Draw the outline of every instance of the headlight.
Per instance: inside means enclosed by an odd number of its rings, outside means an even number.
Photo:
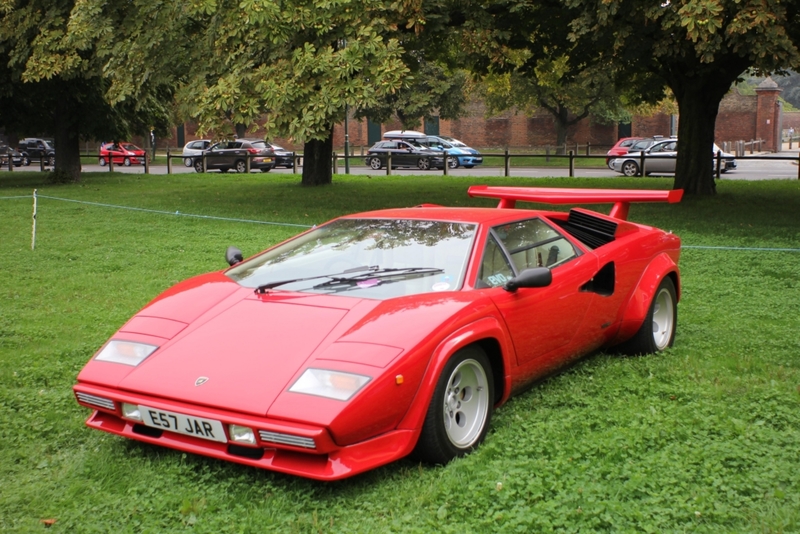
[[[95,356],[95,360],[118,363],[132,366],[136,366],[140,363],[159,347],[142,343],[124,341],[112,340]]]
[[[252,428],[234,424],[229,424],[229,431],[230,439],[235,442],[255,445],[256,441],[255,434]]]
[[[372,378],[366,376],[338,371],[308,368],[290,388],[289,391],[331,398],[338,400],[348,400]]]

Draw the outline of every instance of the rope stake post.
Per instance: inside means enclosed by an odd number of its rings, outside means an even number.
[[[35,249],[36,231],[37,206],[37,191],[38,190],[34,189],[33,194],[33,203],[32,226],[32,236],[31,249],[33,250]]]

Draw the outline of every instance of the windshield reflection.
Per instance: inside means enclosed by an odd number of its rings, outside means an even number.
[[[474,224],[418,220],[376,219],[340,219],[305,234],[287,243],[231,268],[225,274],[245,287],[256,287],[278,281],[297,280],[280,285],[277,290],[329,293],[366,298],[383,299],[426,292],[455,290],[461,287],[476,228]],[[429,270],[442,269],[426,276],[401,274],[389,277],[380,277],[380,271],[390,269],[424,269]],[[358,282],[350,284],[323,284],[332,274],[343,277],[358,276]],[[375,271],[375,276],[366,275],[359,268],[368,266]]]

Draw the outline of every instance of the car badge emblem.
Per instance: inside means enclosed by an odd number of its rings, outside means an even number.
[[[200,386],[207,382],[210,379],[207,377],[202,376],[198,378],[197,379],[194,384],[196,386]]]

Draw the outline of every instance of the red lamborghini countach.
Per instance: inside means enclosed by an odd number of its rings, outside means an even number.
[[[87,426],[140,441],[266,469],[322,480],[342,479],[410,455],[427,463],[445,463],[476,448],[486,436],[493,410],[535,380],[594,350],[612,347],[631,353],[658,353],[674,344],[680,289],[678,236],[626,220],[630,202],[679,202],[683,191],[594,190],[475,186],[469,189],[470,196],[499,198],[498,208],[455,208],[430,205],[368,212],[339,217],[243,261],[241,251],[231,246],[225,255],[232,267],[186,280],[161,294],[120,328],[80,372],[74,390],[78,403],[92,410]],[[576,207],[567,212],[515,208],[518,201],[565,204],[613,203],[610,215]]]

